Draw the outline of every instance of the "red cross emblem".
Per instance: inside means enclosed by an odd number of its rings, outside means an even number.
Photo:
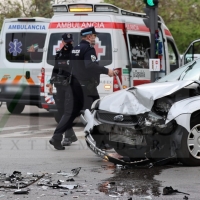
[[[63,46],[64,46],[62,42],[61,42],[57,45],[60,45],[56,47],[55,50],[57,51],[63,48]]]
[[[101,42],[97,37],[96,43],[94,47],[95,48],[98,59],[99,61],[101,56],[105,56],[105,51],[106,53],[105,49],[106,51],[106,46],[102,46],[101,43]]]

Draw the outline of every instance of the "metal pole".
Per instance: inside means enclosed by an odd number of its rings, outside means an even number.
[[[151,39],[150,54],[150,58],[154,59],[155,57],[155,9],[153,8],[151,9],[150,10],[150,33]],[[154,82],[155,80],[155,72],[153,71],[151,71],[151,82]]]

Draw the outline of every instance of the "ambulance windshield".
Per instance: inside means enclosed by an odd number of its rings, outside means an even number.
[[[45,43],[46,34],[42,33],[7,33],[6,36],[6,56],[7,60],[11,62],[15,62],[20,63],[18,62],[25,63],[38,63],[42,62],[43,52],[44,43]]]
[[[112,62],[112,50],[111,35],[108,33],[101,33],[97,35],[95,48],[99,62],[100,65],[103,66],[110,65]],[[54,66],[54,63],[56,52],[57,51],[62,48],[62,40],[61,42],[62,35],[65,33],[61,32],[63,33],[53,33],[51,34],[48,48],[47,61],[47,63]],[[73,46],[75,46],[80,42],[81,38],[80,33],[70,33],[73,34],[74,43]]]

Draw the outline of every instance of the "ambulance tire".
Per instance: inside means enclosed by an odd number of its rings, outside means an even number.
[[[7,110],[12,114],[18,114],[22,113],[23,109],[24,111],[25,105],[23,104],[10,103],[6,102]]]

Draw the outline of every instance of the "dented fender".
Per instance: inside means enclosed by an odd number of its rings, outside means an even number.
[[[200,110],[200,96],[197,96],[182,100],[173,104],[168,113],[167,118],[165,122],[165,124],[169,123],[170,121],[175,120],[177,123],[178,124],[186,128],[189,133],[190,129],[190,122],[191,114],[196,111]]]

